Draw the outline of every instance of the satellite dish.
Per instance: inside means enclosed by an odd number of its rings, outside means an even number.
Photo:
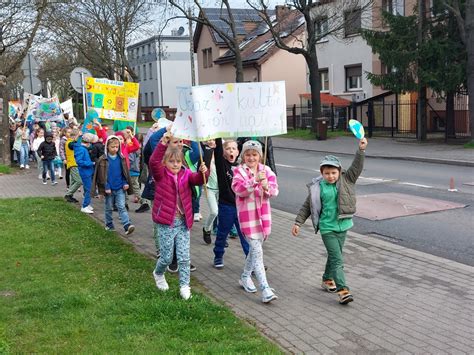
[[[185,30],[183,26],[180,26],[177,32],[178,37],[179,36],[182,36],[183,35]]]

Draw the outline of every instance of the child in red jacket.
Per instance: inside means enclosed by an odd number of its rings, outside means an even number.
[[[152,217],[155,224],[155,238],[159,239],[160,255],[153,273],[157,287],[160,291],[165,291],[169,288],[164,275],[167,266],[171,263],[175,242],[179,268],[180,295],[185,301],[191,297],[190,282],[190,258],[189,254],[190,238],[190,230],[193,224],[192,195],[192,186],[197,185],[202,185],[204,181],[203,174],[210,175],[204,163],[201,163],[199,171],[194,173],[183,165],[184,159],[182,152],[176,148],[168,147],[171,136],[167,131],[155,149],[149,161],[149,169],[155,182],[155,191]]]

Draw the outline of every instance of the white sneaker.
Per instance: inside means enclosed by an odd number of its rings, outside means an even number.
[[[25,169],[30,169],[30,167],[27,163],[27,165],[25,165]]]
[[[25,166],[22,164],[20,164],[20,169],[23,169]]]
[[[87,206],[86,207],[93,211],[94,209],[92,205],[89,205]]]
[[[81,208],[81,212],[91,214],[93,213],[93,210],[90,209],[90,206],[86,206],[86,207]]]
[[[183,286],[181,287],[180,288],[180,294],[183,299],[186,300],[190,299],[192,297],[191,292],[190,286]]]
[[[274,294],[274,290],[268,287],[262,291],[262,302],[265,303],[269,303],[272,301],[277,299],[278,297]]]
[[[241,277],[239,280],[239,284],[243,287],[246,292],[253,293],[257,292],[257,288],[255,286],[251,277]]]
[[[194,216],[194,222],[199,222],[200,220],[200,215],[199,213],[195,213]]]
[[[154,272],[156,271],[153,271],[153,277],[154,277],[157,288],[162,291],[167,291],[169,288],[168,284],[165,278],[164,273],[163,275],[159,275]]]

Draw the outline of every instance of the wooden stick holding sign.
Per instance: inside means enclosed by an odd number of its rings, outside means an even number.
[[[203,185],[204,190],[206,198],[208,197],[207,184],[205,173],[206,172],[202,172],[204,184]],[[199,144],[198,146],[199,151],[201,166],[204,163],[202,154],[202,150]]]
[[[268,147],[267,149],[268,143],[268,136],[265,136],[265,141],[264,154],[263,165],[266,165],[267,153]]]

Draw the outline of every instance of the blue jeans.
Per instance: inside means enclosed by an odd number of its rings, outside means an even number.
[[[173,259],[173,252],[176,251],[179,269],[179,282],[180,286],[189,286],[190,282],[190,256],[189,252],[190,240],[190,232],[186,225],[184,217],[175,217],[172,225],[158,224],[154,223],[155,238],[160,241],[155,244],[159,244],[160,250],[160,256],[156,263],[155,272],[156,274],[163,275],[168,265],[170,265]]]
[[[202,186],[198,186],[197,188],[199,189],[199,196],[195,197],[194,198],[194,193],[193,195],[192,202],[193,214],[201,212],[200,211],[200,198],[202,194]],[[193,189],[196,189],[196,187],[193,187]]]
[[[47,174],[48,169],[50,173],[51,181],[53,182],[55,181],[55,177],[53,165],[53,161],[51,160],[43,160],[42,163],[43,167],[42,176],[43,180],[46,180]]]
[[[29,144],[27,143],[22,143],[20,150],[20,165],[28,165],[29,161]]]
[[[112,217],[114,202],[118,210],[119,216],[121,222],[124,227],[130,224],[129,216],[125,206],[125,194],[126,192],[122,189],[118,190],[112,190],[111,193],[106,195],[105,200],[105,223],[108,228],[113,228],[113,217]]]
[[[244,254],[247,256],[249,252],[249,245],[247,241],[240,230],[240,226],[238,220],[237,214],[237,210],[235,206],[222,203],[218,203],[218,222],[217,233],[215,242],[214,253],[216,258],[222,258],[225,252],[225,245],[228,235],[231,230],[233,225],[235,224],[239,237]]]
[[[83,174],[80,173],[81,171],[79,170],[80,175],[82,181],[84,192],[84,197],[82,206],[83,208],[88,206],[89,204],[90,206],[91,198],[91,193],[92,177],[91,175],[87,175]]]

